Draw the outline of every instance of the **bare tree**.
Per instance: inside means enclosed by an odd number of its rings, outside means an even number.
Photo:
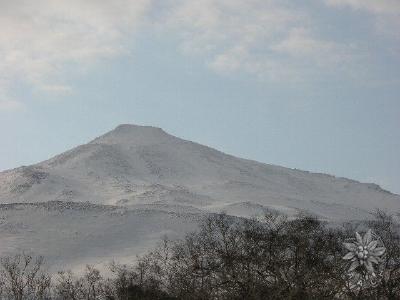
[[[103,282],[102,277],[99,270],[88,264],[85,269],[85,273],[80,277],[76,278],[71,271],[63,271],[59,272],[54,289],[54,293],[56,298],[66,300],[96,300],[104,298],[103,291]]]
[[[88,265],[81,276],[76,276],[70,271],[59,272],[53,284],[50,277],[43,269],[43,258],[24,254],[2,258],[0,265],[0,299],[31,300],[36,299],[75,300],[209,300],[311,299],[400,299],[400,225],[395,218],[378,210],[373,221],[348,223],[341,227],[323,222],[312,216],[300,215],[293,219],[289,219],[282,215],[272,212],[268,213],[263,220],[238,218],[222,214],[213,215],[206,218],[197,232],[188,233],[184,239],[172,241],[164,238],[157,247],[142,257],[132,266],[122,265],[115,263],[110,264],[111,277],[104,279],[98,269]],[[372,229],[384,245],[386,252],[379,264],[379,280],[373,285],[357,290],[353,289],[348,270],[349,265],[342,257],[347,253],[342,244],[360,228]],[[370,241],[371,247],[378,245]]]
[[[78,300],[83,298],[84,294],[84,290],[83,285],[81,280],[75,279],[71,271],[60,271],[56,280],[56,283],[54,287],[54,295],[57,299],[68,300]]]
[[[381,239],[386,249],[384,260],[384,272],[381,283],[376,289],[376,293],[378,297],[385,297],[388,299],[400,299],[400,224],[396,222],[394,217],[378,209],[374,214],[375,217],[373,221],[368,222],[368,224],[378,235]]]
[[[43,257],[39,256],[35,258],[31,255],[24,253],[9,257],[5,257],[0,260],[1,268],[0,272],[2,285],[2,294],[15,300],[32,299],[49,299],[50,295],[51,277],[43,269],[43,264],[44,260]]]

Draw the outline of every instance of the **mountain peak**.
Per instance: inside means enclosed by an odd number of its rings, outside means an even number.
[[[145,126],[130,124],[121,124],[111,131],[97,138],[89,143],[93,144],[150,144],[160,142],[171,136],[164,131],[160,128],[151,126]]]
[[[110,132],[122,131],[126,131],[124,132],[130,131],[134,131],[145,130],[150,131],[148,130],[157,131],[163,131],[162,129],[158,127],[142,125],[130,124],[120,124],[113,130]]]

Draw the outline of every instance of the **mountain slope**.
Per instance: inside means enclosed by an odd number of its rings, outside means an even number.
[[[0,215],[0,252],[26,248],[45,252],[56,260],[58,250],[66,260],[68,250],[75,254],[77,250],[64,244],[63,239],[69,240],[73,231],[84,236],[89,225],[104,239],[101,257],[125,257],[124,249],[132,249],[131,253],[138,253],[148,246],[149,236],[159,236],[164,229],[181,234],[192,227],[203,214],[223,211],[236,216],[251,216],[263,213],[268,210],[277,210],[292,215],[304,210],[330,221],[338,221],[370,217],[369,213],[377,208],[400,213],[400,197],[383,190],[374,184],[363,184],[352,180],[280,167],[234,157],[204,146],[172,136],[158,128],[132,125],[121,125],[112,131],[91,141],[43,162],[31,166],[0,172]],[[143,210],[151,217],[140,219],[145,229],[131,230],[132,237],[126,239],[130,226],[134,226]],[[71,240],[79,249],[91,249],[96,242],[81,238]],[[118,249],[113,246],[118,236],[111,228],[119,228],[125,243]],[[48,227],[60,228],[57,221],[67,224],[72,220],[76,223],[65,226],[60,234],[48,232]],[[156,225],[147,223],[157,221],[157,216],[174,216],[170,221]],[[84,211],[75,209],[61,209],[64,205],[75,207],[72,203],[86,203]],[[130,216],[126,222],[118,215],[109,211],[119,210]],[[85,215],[95,216],[93,225],[85,224]],[[55,247],[41,248],[42,243],[52,240]],[[85,257],[82,250],[80,257],[83,261]]]
[[[333,219],[362,217],[377,208],[395,211],[400,209],[400,198],[372,184],[362,184],[352,180],[279,167],[233,157],[207,147],[171,136],[158,128],[132,125],[122,125],[87,144],[73,149],[44,162],[32,166],[20,168],[0,173],[0,203],[55,201],[87,201],[98,204],[119,205],[130,205],[158,203],[188,205],[212,211],[234,204],[245,202],[285,209],[289,208],[309,211],[328,219]]]

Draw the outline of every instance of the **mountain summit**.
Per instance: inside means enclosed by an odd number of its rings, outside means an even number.
[[[325,220],[336,221],[369,218],[371,212],[378,208],[392,212],[400,211],[400,197],[383,190],[375,184],[365,184],[352,180],[280,167],[234,157],[208,147],[172,136],[159,128],[124,124],[84,145],[75,148],[38,164],[6,171],[0,173],[0,216],[4,221],[0,224],[1,252],[17,248],[42,249],[42,242],[57,241],[50,252],[58,253],[65,261],[72,250],[92,249],[94,244],[103,245],[97,257],[126,257],[125,249],[131,249],[130,255],[141,251],[132,249],[133,241],[141,249],[161,234],[183,232],[194,227],[198,217],[205,214],[224,211],[228,214],[245,217],[261,215],[270,209],[292,215],[302,212],[313,214]],[[61,242],[63,234],[52,232],[50,228],[59,228],[71,243]],[[123,236],[126,246],[117,247],[107,243],[119,241]],[[37,235],[34,240],[29,234]]]
[[[169,137],[174,138],[165,132],[160,128],[149,126],[142,126],[127,124],[121,124],[111,131],[97,138],[89,143],[96,144],[146,144],[157,143],[161,142]]]

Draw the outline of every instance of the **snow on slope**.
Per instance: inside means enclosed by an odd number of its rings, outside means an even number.
[[[48,160],[31,166],[18,168],[0,173],[0,208],[0,254],[24,248],[40,252],[59,262],[67,263],[72,256],[75,262],[108,257],[126,258],[142,251],[154,242],[165,230],[180,235],[188,229],[193,229],[197,221],[204,213],[225,211],[230,214],[240,216],[250,216],[261,214],[270,209],[293,215],[301,211],[309,212],[327,220],[337,221],[370,217],[369,213],[377,208],[400,213],[400,197],[383,190],[375,184],[363,184],[352,180],[280,167],[237,158],[207,147],[169,135],[159,128],[130,125],[122,125],[87,144],[75,148]],[[46,202],[50,203],[54,209],[46,209]],[[176,216],[166,221],[162,216]],[[88,237],[89,232],[94,232],[95,238]],[[61,209],[63,204],[74,209]],[[82,211],[80,204],[87,208]]]
[[[79,269],[86,264],[110,263],[113,259],[123,263],[131,262],[136,259],[136,255],[144,253],[156,243],[165,236],[172,238],[180,237],[188,230],[193,232],[202,215],[187,213],[183,214],[148,208],[141,208],[130,210],[115,206],[98,205],[87,203],[55,201],[51,202],[27,204],[0,204],[0,251],[4,254],[17,253],[23,251],[32,251],[37,254],[44,255],[54,271],[61,269]]]

